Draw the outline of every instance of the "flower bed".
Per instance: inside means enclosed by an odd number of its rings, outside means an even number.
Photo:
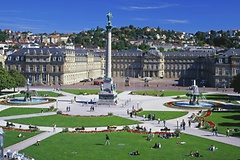
[[[32,132],[34,130],[26,129],[15,128],[9,127],[2,127],[4,131],[5,130],[11,130],[25,132]]]

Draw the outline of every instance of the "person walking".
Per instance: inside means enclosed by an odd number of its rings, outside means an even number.
[[[158,124],[160,124],[160,118],[158,118]]]
[[[55,132],[56,128],[56,124],[54,124],[53,127],[53,132]]]
[[[229,128],[227,128],[226,133],[226,137],[229,137],[229,132],[230,132]]]
[[[191,120],[188,121],[189,127],[191,127]]]
[[[185,128],[186,124],[184,120],[183,119],[182,124],[183,130],[185,130]]]
[[[108,135],[106,133],[106,138],[105,145],[110,145],[110,139]]]
[[[163,120],[164,127],[166,127],[166,119]]]

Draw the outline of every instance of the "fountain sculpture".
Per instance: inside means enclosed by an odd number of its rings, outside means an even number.
[[[193,80],[193,85],[188,88],[191,90],[190,92],[185,95],[188,97],[189,97],[189,102],[182,101],[178,101],[174,102],[175,107],[176,106],[187,107],[210,107],[214,106],[214,104],[209,102],[204,101],[200,102],[199,103],[199,98],[205,99],[205,98],[199,90],[197,85],[196,84],[196,80]]]
[[[185,95],[189,97],[190,97],[189,104],[192,105],[199,105],[199,97],[203,97],[203,96],[199,91],[198,86],[196,84],[196,80],[193,80],[193,85],[188,88],[191,90],[190,92]]]
[[[8,103],[15,104],[22,104],[26,105],[35,104],[45,103],[49,101],[48,100],[47,98],[39,97],[32,97],[32,95],[37,96],[37,91],[35,90],[31,90],[29,89],[31,84],[30,83],[28,78],[26,85],[27,89],[19,92],[22,94],[25,94],[24,98],[20,97],[21,98],[13,98],[8,101]]]

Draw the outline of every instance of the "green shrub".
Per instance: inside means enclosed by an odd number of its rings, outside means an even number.
[[[63,128],[62,132],[68,132],[70,130],[67,128]]]
[[[58,110],[57,113],[58,114],[62,114],[62,111]]]
[[[108,112],[108,116],[113,116],[113,113],[112,112]]]
[[[125,131],[130,130],[130,127],[126,125],[123,127],[124,132]]]

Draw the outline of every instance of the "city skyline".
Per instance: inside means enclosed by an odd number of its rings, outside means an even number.
[[[236,14],[240,1],[228,1],[224,2],[215,0],[211,1],[202,0],[198,2],[188,1],[181,2],[183,1],[172,0],[168,1],[152,0],[147,1],[141,0],[125,0],[113,1],[107,0],[103,2],[91,0],[85,1],[67,0],[69,1],[48,1],[44,0],[40,1],[34,1],[27,0],[21,1],[13,0],[10,5],[8,1],[1,2],[3,7],[0,11],[0,30],[9,29],[15,31],[30,31],[34,33],[50,33],[54,32],[65,33],[78,33],[83,30],[96,29],[97,26],[105,28],[107,20],[106,15],[110,11],[113,16],[113,27],[120,28],[120,27],[132,25],[136,27],[144,27],[148,26],[152,28],[159,27],[164,30],[172,30],[193,33],[198,31],[223,30],[225,31],[231,29],[235,30],[238,29],[240,16]]]

